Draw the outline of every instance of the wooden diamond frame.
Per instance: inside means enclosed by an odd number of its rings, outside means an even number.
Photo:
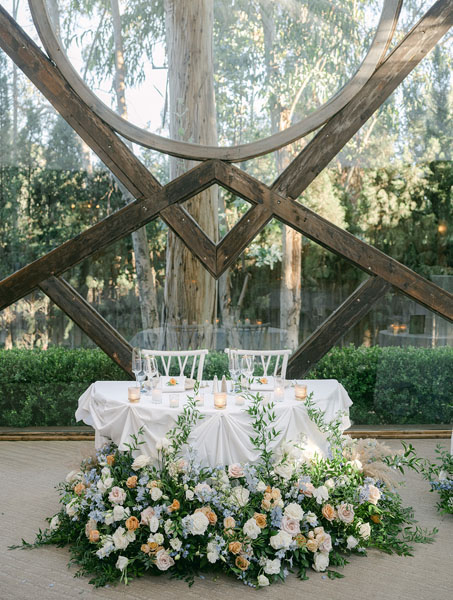
[[[160,216],[216,279],[223,273],[272,218],[277,219],[367,272],[370,276],[298,349],[291,358],[288,371],[291,376],[302,376],[392,287],[448,320],[453,321],[453,295],[437,286],[377,249],[331,223],[295,201],[317,176],[447,31],[453,24],[453,0],[438,0],[397,46],[382,61],[366,83],[342,109],[332,116],[312,140],[270,187],[223,160],[209,159],[163,187],[117,135],[75,92],[59,70],[8,14],[0,6],[0,45],[58,111],[130,192],[136,200],[0,282],[0,311],[39,287],[121,367],[130,374],[130,345],[60,276],[69,268]],[[252,207],[218,244],[209,239],[181,204],[216,183],[251,203]]]

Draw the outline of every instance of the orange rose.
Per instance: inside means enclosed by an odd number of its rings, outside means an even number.
[[[169,507],[168,510],[171,512],[176,511],[180,509],[180,502],[176,499],[174,499],[172,503]]]
[[[145,554],[149,554],[150,553],[150,549],[148,544],[142,544],[141,547],[141,551],[145,553]]]
[[[209,522],[211,525],[215,525],[217,521],[217,517],[216,513],[212,511],[208,511],[206,514],[207,519],[208,517]]]
[[[173,386],[177,384],[177,382],[175,378],[170,378],[170,379],[168,383]]]
[[[271,492],[271,498],[275,501],[279,501],[281,498],[281,493],[279,489],[277,488],[273,488]]]
[[[235,565],[240,569],[243,571],[247,570],[249,566],[250,563],[249,562],[246,558],[242,556],[238,556],[235,561]]]
[[[267,486],[265,492],[269,494],[271,493],[272,489],[270,486]]]
[[[99,541],[100,537],[99,531],[97,530],[91,530],[89,533],[89,542],[91,543],[95,543]]]
[[[369,518],[376,524],[381,523],[381,520],[379,515],[378,514],[374,514]]]
[[[129,531],[134,531],[139,528],[140,524],[138,520],[135,516],[132,516],[127,519],[125,523],[126,527]]]
[[[236,523],[233,517],[229,516],[224,519],[224,528],[227,529],[233,529],[236,525]]]
[[[308,539],[307,543],[306,544],[307,549],[312,552],[316,552],[316,551],[318,548],[318,544],[317,540],[313,539]]]
[[[332,521],[337,517],[337,514],[335,510],[332,505],[329,504],[325,504],[322,509],[322,514],[327,520],[331,522]]]
[[[106,457],[106,461],[109,466],[112,466],[114,464],[115,460],[115,455],[109,455]]]
[[[75,485],[74,490],[74,491],[77,495],[81,495],[85,489],[87,487],[81,482]]]
[[[137,476],[132,476],[128,478],[126,482],[126,486],[130,489],[132,489],[136,487],[138,478]]]
[[[259,382],[262,384],[266,384],[268,383],[268,379],[265,377],[263,377],[259,379]]]
[[[254,516],[256,523],[261,529],[265,528],[267,524],[267,518],[265,514],[259,513],[255,513]]]
[[[230,542],[228,547],[229,551],[233,554],[239,554],[242,548],[242,544],[238,541],[232,541],[234,542]]]
[[[271,500],[268,494],[265,494],[265,496],[262,501],[261,506],[263,510],[269,511],[271,508]]]
[[[149,551],[152,553],[156,553],[158,551],[159,545],[155,542],[148,542]]]

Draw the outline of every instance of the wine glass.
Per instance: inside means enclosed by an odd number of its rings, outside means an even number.
[[[243,375],[246,381],[246,387],[248,386],[250,378],[252,377],[253,373],[253,356],[249,355],[244,355],[241,359],[241,375]]]
[[[156,384],[155,378],[159,378],[159,373],[156,359],[153,357],[148,357],[146,363],[146,374],[150,383],[152,389],[153,388],[157,385]]]
[[[239,363],[238,356],[236,352],[230,352],[229,357],[229,371],[233,384],[233,392],[236,391],[237,385],[237,381],[240,374]]]
[[[137,382],[138,382],[137,375],[137,373],[141,371],[143,366],[142,361],[141,351],[139,347],[134,347],[132,351],[132,370],[135,376]]]
[[[137,369],[135,373],[136,381],[138,382],[141,392],[143,389],[143,384],[146,378],[146,374],[145,372],[146,366],[146,362],[144,359],[140,358],[141,359],[136,359],[135,365]]]

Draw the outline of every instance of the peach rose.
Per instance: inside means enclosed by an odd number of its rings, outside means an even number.
[[[106,457],[106,461],[109,466],[112,466],[114,464],[115,460],[115,455],[109,455]]]
[[[130,489],[132,489],[136,487],[138,478],[137,476],[132,476],[128,478],[126,482],[126,486]]]
[[[267,518],[265,514],[259,513],[254,513],[254,516],[253,516],[255,520],[257,525],[262,529],[266,527],[267,523]]]
[[[94,519],[90,518],[87,522],[85,526],[85,534],[88,538],[89,536],[91,531],[97,529],[97,523]]]
[[[311,483],[303,483],[300,491],[307,497],[312,497],[315,489],[313,484]]]
[[[378,514],[374,514],[370,517],[372,521],[372,522],[376,524],[381,523],[381,520],[379,515]]]
[[[150,523],[151,518],[155,516],[155,512],[154,508],[150,507],[148,507],[142,511],[140,517],[141,515],[141,524],[147,525],[151,524]]]
[[[146,554],[148,554],[150,553],[150,549],[148,544],[142,544],[140,549],[142,549],[140,550]]]
[[[325,504],[322,509],[322,515],[330,522],[334,520],[337,516],[336,512],[332,505],[328,504]]]
[[[211,525],[215,525],[217,522],[217,517],[216,513],[212,511],[208,511],[206,514],[207,519],[208,517],[209,522]]]
[[[160,548],[159,545],[155,542],[148,542],[149,551],[152,553],[156,553],[159,549]]]
[[[138,520],[135,516],[132,516],[127,519],[125,523],[126,527],[129,531],[134,531],[139,528],[140,524]]]
[[[262,509],[268,511],[271,509],[271,504],[272,500],[270,495],[269,493],[265,493],[261,504]]]
[[[347,504],[343,503],[338,507],[337,508],[338,519],[347,524],[348,524],[352,523],[354,519],[354,510],[352,504]]]
[[[298,534],[295,538],[295,540],[299,547],[303,547],[307,544],[307,540],[305,536],[301,534]]]
[[[244,571],[248,569],[250,563],[245,557],[241,556],[237,556],[236,561],[235,559],[235,564],[240,570]]]
[[[238,541],[233,541],[235,542],[230,542],[228,547],[229,551],[233,554],[239,554],[242,548],[242,544]]]
[[[277,488],[273,488],[271,492],[271,496],[272,500],[277,501],[279,501],[281,498],[281,491]]]
[[[168,508],[169,511],[172,512],[176,511],[180,509],[180,502],[176,499],[174,499],[172,503]]]
[[[316,551],[318,548],[318,543],[316,539],[313,539],[309,538],[306,544],[307,549],[312,552],[316,552]]]
[[[76,495],[81,495],[86,488],[86,486],[81,482],[79,482],[79,483],[75,485],[73,489]]]
[[[235,519],[233,517],[229,516],[224,519],[224,528],[227,529],[233,529],[236,525]]]
[[[282,517],[281,525],[281,529],[292,536],[293,537],[300,533],[300,530],[299,521],[298,521],[287,516]]]
[[[376,486],[372,485],[369,485],[368,489],[369,493],[369,499],[368,497],[369,502],[375,505],[376,505],[381,496],[381,494],[379,490]]]
[[[89,542],[92,543],[96,543],[99,541],[100,537],[99,531],[95,529],[94,529],[89,532]]]
[[[177,380],[174,378],[170,378],[169,383],[168,381],[168,385],[175,386],[173,385],[177,385]]]

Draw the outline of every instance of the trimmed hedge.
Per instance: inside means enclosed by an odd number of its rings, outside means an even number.
[[[389,347],[355,348],[351,347],[335,348],[319,362],[308,377],[314,379],[337,379],[345,387],[354,403],[351,409],[351,419],[358,424],[451,423],[453,416],[453,348],[446,347],[434,349]],[[24,427],[29,426],[66,426],[75,424],[74,415],[79,397],[92,382],[99,380],[127,380],[128,376],[100,350],[51,348],[47,350],[0,350],[0,426]],[[228,373],[228,362],[225,353],[210,353],[206,359],[204,376],[208,379]]]

